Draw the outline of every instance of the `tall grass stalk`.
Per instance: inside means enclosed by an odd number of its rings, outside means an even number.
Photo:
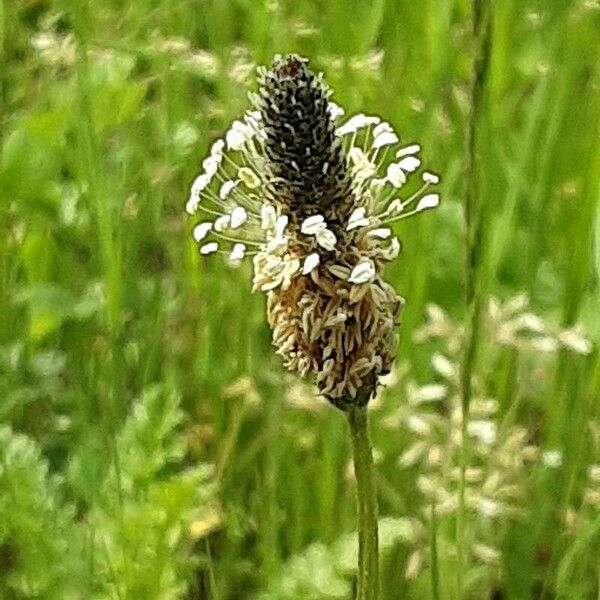
[[[115,470],[119,503],[123,508],[123,499],[121,471],[121,462],[116,442],[116,428],[123,413],[123,389],[121,355],[121,338],[123,305],[122,296],[121,258],[118,228],[114,218],[111,196],[108,191],[109,183],[103,169],[105,161],[101,138],[96,127],[92,102],[93,94],[92,90],[88,49],[88,39],[91,28],[90,17],[85,6],[73,4],[72,9],[74,31],[79,47],[76,68],[77,100],[79,115],[77,131],[78,157],[80,175],[88,186],[90,198],[96,220],[97,233],[106,292],[106,325],[110,342],[110,358],[107,362],[107,371],[110,382],[110,396],[107,400],[101,395],[98,400],[107,454],[111,456]],[[88,419],[94,414],[95,407],[89,407]]]
[[[358,555],[357,600],[373,600],[378,598],[379,574],[378,544],[377,497],[373,477],[373,463],[371,447],[368,432],[367,406],[351,406],[347,412],[347,416],[350,429],[353,451],[354,468],[357,486],[357,502],[358,534],[359,548]]]
[[[460,381],[462,417],[460,458],[459,503],[456,522],[457,561],[456,580],[456,597],[462,597],[464,592],[464,574],[467,567],[466,556],[469,544],[469,538],[466,526],[466,471],[469,458],[468,426],[469,408],[472,397],[472,376],[474,369],[477,351],[483,297],[479,275],[483,245],[483,204],[480,198],[480,188],[478,170],[478,148],[485,79],[490,49],[490,12],[489,3],[485,0],[472,0],[472,16],[473,68],[470,85],[470,113],[466,139],[466,188],[464,194],[464,215],[466,223],[466,269],[465,273],[466,291],[466,328],[462,353]]]
[[[437,530],[437,516],[434,502],[431,506],[431,526],[430,537],[431,559],[431,596],[432,600],[440,600],[441,596],[440,589],[439,564],[438,555]]]

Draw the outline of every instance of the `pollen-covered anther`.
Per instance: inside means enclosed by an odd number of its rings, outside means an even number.
[[[221,200],[225,200],[236,186],[236,182],[232,180],[228,180],[223,183],[219,191],[219,197]]]
[[[368,226],[370,222],[366,215],[366,207],[359,207],[353,211],[353,212],[350,216],[346,230],[350,231],[357,228],[362,227]]]
[[[209,233],[213,226],[212,222],[203,222],[194,227],[193,232],[193,237],[196,242],[202,241]]]
[[[386,180],[390,182],[392,186],[399,189],[406,183],[407,178],[405,173],[398,163],[392,163],[388,166],[387,171]]]
[[[342,136],[357,132],[359,129],[367,127],[371,125],[376,125],[382,120],[378,117],[374,116],[368,116],[360,113],[350,118],[347,122],[336,130],[337,136]]]
[[[312,270],[318,266],[320,262],[320,257],[318,253],[310,253],[306,258],[304,262],[303,267],[302,274],[305,275],[309,274]]]
[[[375,267],[372,261],[368,259],[360,261],[352,270],[348,279],[349,283],[362,284],[372,281],[376,273]]]
[[[397,150],[396,155],[395,153],[396,158],[400,158],[408,155],[415,154],[419,153],[421,148],[419,144],[412,144],[403,147]]]
[[[213,253],[217,251],[218,249],[218,243],[216,242],[210,242],[200,247],[200,253],[203,255],[208,255]]]
[[[397,135],[392,131],[383,131],[375,137],[372,145],[372,149],[378,149],[387,146],[395,144],[399,141]]]
[[[274,229],[277,217],[275,209],[271,205],[267,204],[263,204],[261,207],[261,223],[260,227],[264,230],[269,230]]]
[[[412,156],[406,156],[402,158],[398,163],[398,167],[407,173],[411,173],[417,170],[420,166],[421,162],[419,158],[411,155]]]
[[[231,215],[223,215],[215,219],[213,227],[216,232],[222,232],[229,226],[231,219]]]
[[[326,250],[330,251],[334,250],[337,242],[337,238],[331,230],[325,228],[318,231],[315,235],[315,237],[317,244]]]
[[[230,261],[234,262],[238,262],[243,259],[245,254],[246,248],[245,244],[241,243],[236,243],[233,248],[229,256]]]
[[[322,230],[326,229],[326,224],[322,215],[315,215],[305,219],[302,224],[300,229],[302,234],[309,235],[315,235]]]
[[[248,217],[245,209],[240,206],[236,206],[231,213],[230,221],[230,225],[232,229],[236,229],[245,223]]]
[[[434,173],[426,171],[422,173],[422,180],[426,183],[430,184],[435,185],[439,183],[439,176]]]
[[[228,149],[233,150],[238,150],[242,149],[245,143],[249,140],[253,133],[253,130],[246,124],[239,121],[234,121],[231,126],[230,130],[226,134],[225,139]]]
[[[429,194],[422,197],[418,203],[415,210],[417,212],[437,207],[439,205],[440,197],[438,193],[432,193],[434,194]]]
[[[388,228],[377,228],[368,232],[368,236],[375,238],[382,239],[388,239],[391,235],[392,231]]]

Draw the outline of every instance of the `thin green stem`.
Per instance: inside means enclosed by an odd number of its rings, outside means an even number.
[[[468,536],[466,529],[466,472],[469,459],[468,428],[469,409],[472,397],[472,377],[475,365],[478,343],[483,294],[481,288],[482,282],[479,276],[482,261],[483,237],[483,204],[480,197],[480,188],[478,172],[478,155],[483,97],[491,43],[490,35],[491,27],[489,2],[485,0],[472,0],[473,69],[470,90],[470,113],[466,141],[466,186],[464,198],[464,211],[466,224],[467,244],[465,282],[466,280],[466,307],[467,313],[461,365],[460,382],[462,416],[461,433],[459,493],[456,527],[457,563],[456,576],[456,597],[461,598],[464,594],[464,575],[467,569]]]
[[[356,600],[374,600],[378,598],[378,582],[379,578],[378,563],[378,546],[377,497],[373,479],[373,463],[371,447],[368,432],[367,406],[351,406],[347,412],[353,450],[353,456],[357,487],[358,537],[359,544],[357,590]]]
[[[441,596],[440,589],[439,564],[438,558],[437,539],[437,517],[435,507],[435,501],[431,506],[431,528],[430,537],[431,559],[431,596],[432,600],[440,600]]]

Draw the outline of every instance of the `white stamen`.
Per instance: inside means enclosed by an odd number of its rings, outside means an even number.
[[[247,213],[245,209],[240,206],[236,206],[231,213],[231,226],[234,230],[239,227],[246,222],[247,218]]]
[[[252,170],[247,167],[243,167],[239,169],[238,174],[239,177],[248,188],[253,189],[257,188],[260,184],[260,180],[258,176]]]
[[[229,181],[225,181],[221,187],[219,192],[219,196],[221,200],[225,200],[227,197],[235,187],[236,183],[231,180],[227,180]]]
[[[362,113],[360,113],[350,118],[347,122],[336,130],[336,135],[342,136],[351,133],[355,133],[359,129],[371,125],[377,125],[380,121],[380,117],[371,116],[367,116]]]
[[[280,254],[286,250],[288,243],[286,238],[281,236],[276,236],[268,242],[266,247],[266,251],[272,255],[276,256]]]
[[[324,221],[324,217],[318,214],[307,218],[302,222],[301,228],[301,232],[305,235],[315,235],[327,227]]]
[[[275,233],[276,237],[283,236],[289,221],[288,215],[282,215],[277,218],[275,225]]]
[[[238,150],[244,145],[245,141],[245,136],[239,131],[235,130],[231,130],[227,132],[226,137],[227,145],[228,149],[233,150]]]
[[[225,137],[228,149],[235,150],[240,150],[252,134],[252,130],[246,124],[236,120],[232,124]]]
[[[209,232],[212,228],[213,224],[210,222],[203,222],[194,227],[193,232],[193,237],[196,242],[199,242],[204,239]]]
[[[259,133],[261,130],[261,124],[262,118],[260,112],[256,110],[254,111],[249,111],[245,113],[244,119],[246,123],[249,130],[255,133]]]
[[[388,122],[382,122],[376,126],[373,130],[373,135],[375,138],[385,132],[390,133],[394,133],[393,129]]]
[[[354,165],[353,172],[360,178],[365,179],[375,174],[376,170],[376,165],[370,161],[365,153],[359,147],[352,147],[348,153],[350,159]]]
[[[189,199],[186,205],[185,209],[187,213],[191,215],[194,214],[197,209],[200,202],[200,197],[192,194]]]
[[[420,144],[413,144],[400,148],[396,153],[396,158],[400,158],[409,155],[417,154],[420,150]]]
[[[371,260],[366,259],[359,262],[352,270],[349,276],[348,281],[352,283],[360,284],[370,282],[374,277],[376,272],[373,264]]]
[[[211,179],[215,174],[220,166],[221,160],[222,155],[212,155],[208,157],[203,161],[202,165],[206,175]]]
[[[213,143],[211,147],[210,154],[213,156],[217,156],[221,155],[225,145],[225,143],[222,139],[218,139]]]
[[[368,234],[370,237],[374,237],[380,239],[385,239],[389,238],[392,232],[389,228],[378,228],[369,232]]]
[[[353,164],[358,166],[363,164],[368,161],[366,155],[359,147],[353,147],[349,150],[348,155],[350,159]]]
[[[245,244],[241,243],[235,243],[229,257],[232,262],[241,261],[244,257],[246,248]]]
[[[394,187],[398,189],[402,187],[406,181],[406,176],[404,172],[401,168],[398,163],[391,163],[388,167],[387,171],[386,178]]]
[[[348,224],[346,228],[347,231],[350,231],[356,228],[361,227],[368,226],[370,222],[368,218],[365,217],[366,209],[365,207],[359,207],[353,211],[349,218]]]
[[[345,112],[343,108],[337,104],[333,102],[329,101],[329,110],[331,119],[335,121],[337,119],[343,116]]]
[[[309,274],[320,262],[320,257],[318,253],[310,253],[306,258],[304,262],[302,273],[304,275]]]
[[[214,223],[214,227],[215,231],[220,232],[221,232],[229,225],[230,221],[230,215],[222,215],[216,219]]]
[[[378,194],[383,188],[384,187],[387,180],[386,178],[375,178],[371,180],[370,185],[370,189],[374,192],[372,193]]]
[[[199,196],[202,191],[208,186],[211,180],[211,176],[208,175],[204,173],[196,177],[191,187],[191,194],[195,196]]]
[[[328,229],[322,229],[316,233],[315,238],[318,244],[325,249],[329,251],[334,251],[337,239],[334,233]]]
[[[435,185],[439,183],[439,176],[431,172],[425,171],[422,175],[422,180],[426,183],[432,184]]]
[[[390,214],[391,215],[398,214],[402,212],[404,208],[402,200],[398,198],[396,198],[390,203],[386,212]]]
[[[217,251],[218,249],[218,243],[216,242],[210,242],[200,247],[200,252],[202,255],[206,255],[211,254]]]
[[[386,249],[385,256],[386,260],[395,260],[398,256],[400,252],[401,246],[398,238],[394,237],[391,241],[390,245],[388,249]]]
[[[439,204],[440,198],[439,194],[429,194],[422,197],[419,201],[415,209],[415,212],[419,212],[425,210],[437,207]]]
[[[252,111],[248,111],[245,116],[246,120],[250,121],[259,122],[263,119],[259,110],[254,110]]]
[[[269,204],[264,203],[261,207],[261,229],[267,230],[274,228],[277,219],[276,212],[273,206]]]
[[[397,143],[399,140],[396,134],[392,132],[385,131],[378,135],[374,140],[372,145],[372,149],[377,149],[383,147],[387,145],[391,145]]]
[[[411,173],[418,169],[421,163],[420,159],[414,156],[406,156],[400,160],[397,164],[402,170],[406,172]]]

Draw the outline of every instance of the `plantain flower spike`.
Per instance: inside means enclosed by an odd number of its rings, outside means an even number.
[[[253,289],[267,294],[267,318],[273,334],[273,343],[288,369],[312,378],[321,394],[340,409],[366,404],[376,391],[379,378],[391,370],[397,347],[396,327],[403,300],[382,276],[385,265],[399,256],[400,243],[388,225],[439,205],[439,195],[431,190],[440,180],[433,172],[421,171],[420,185],[409,194],[402,193],[411,175],[420,170],[419,144],[401,145],[391,125],[378,117],[358,114],[342,122],[344,110],[330,100],[331,94],[321,76],[310,71],[307,60],[296,55],[276,56],[271,68],[258,68],[258,92],[249,95],[254,108],[233,123],[223,138],[214,142],[202,171],[192,184],[186,212],[202,216],[192,232],[201,254],[224,253],[234,265],[251,257],[254,266]]]

